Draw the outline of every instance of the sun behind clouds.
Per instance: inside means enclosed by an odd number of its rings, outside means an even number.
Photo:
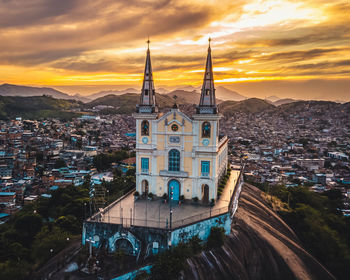
[[[4,1],[0,6],[0,41],[0,70],[1,82],[32,85],[67,86],[74,86],[74,92],[79,91],[79,86],[96,85],[107,88],[112,85],[139,87],[142,75],[147,36],[151,37],[151,52],[156,86],[173,86],[185,84],[201,85],[208,38],[212,38],[212,44],[216,83],[245,91],[245,94],[261,97],[265,91],[277,90],[272,86],[278,82],[299,85],[310,80],[320,80],[327,84],[342,80],[341,85],[350,85],[350,64],[348,59],[350,52],[350,27],[349,23],[350,4],[346,1],[324,1],[320,0],[296,1],[277,0],[263,1],[216,1],[114,1],[110,0],[98,1],[65,1],[24,0],[20,1]],[[317,87],[311,90],[305,86],[304,97],[307,89],[310,98],[320,98]],[[346,97],[348,92],[341,89],[339,98]],[[277,93],[283,96],[288,94],[280,88]]]

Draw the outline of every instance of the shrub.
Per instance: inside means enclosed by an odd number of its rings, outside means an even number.
[[[150,192],[149,194],[148,192],[148,196],[151,200],[153,197],[154,196],[152,192]]]
[[[135,197],[138,197],[139,196],[139,192],[137,190],[134,194]]]
[[[164,193],[162,197],[162,199],[168,199],[168,197],[167,193]]]
[[[215,200],[213,199],[211,199],[210,204],[210,205],[212,208],[215,204]]]
[[[212,227],[211,230],[210,234],[208,238],[207,247],[209,249],[220,247],[224,244],[225,238],[225,233],[223,228],[219,227]]]
[[[194,197],[192,200],[196,203],[197,203],[199,199],[197,198],[199,197]]]

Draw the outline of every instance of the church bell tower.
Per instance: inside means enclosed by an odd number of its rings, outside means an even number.
[[[207,58],[206,62],[206,66],[203,83],[201,91],[201,95],[199,104],[197,107],[197,114],[218,114],[215,96],[214,80],[213,73],[212,63],[211,50],[210,43],[211,39],[209,39],[209,44]]]
[[[138,104],[136,109],[137,113],[156,113],[158,112],[158,108],[156,102],[155,90],[154,86],[152,69],[151,62],[149,45],[150,41],[149,40],[147,41],[148,45],[145,66],[143,84],[140,99],[140,103]]]

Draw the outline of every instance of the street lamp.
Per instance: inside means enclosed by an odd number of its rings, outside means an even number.
[[[107,206],[109,202],[109,191],[107,188]],[[109,209],[107,210],[108,212],[107,211],[108,218],[108,223],[110,223],[110,220]]]
[[[172,214],[173,212],[172,207],[173,191],[173,186],[171,186],[171,190],[169,198],[170,210],[170,224],[169,226],[171,231],[172,225]]]

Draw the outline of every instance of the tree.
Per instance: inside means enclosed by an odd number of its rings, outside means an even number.
[[[209,237],[208,236],[207,247],[210,249],[220,247],[224,244],[225,238],[225,233],[223,228],[219,227],[212,227],[211,230]]]
[[[41,230],[42,224],[42,219],[40,215],[36,214],[25,214],[21,216],[15,221],[14,228],[19,232],[21,232],[22,236],[22,240],[23,244],[28,243],[30,243],[32,238]]]

